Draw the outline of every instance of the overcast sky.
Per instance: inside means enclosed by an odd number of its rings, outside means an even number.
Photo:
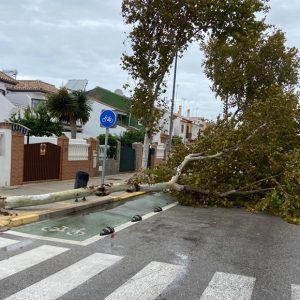
[[[121,0],[0,0],[0,70],[7,69],[18,69],[18,79],[39,79],[54,84],[59,87],[69,79],[89,79],[88,90],[98,86],[114,91],[130,80],[126,72],[120,67],[120,57],[125,48],[123,44],[126,29],[121,16]],[[221,111],[221,105],[210,90],[210,82],[204,77],[201,65],[202,57],[197,44],[190,47],[178,64],[178,68],[176,110],[181,103],[185,112],[190,107],[192,116],[202,116],[213,120]],[[282,29],[287,35],[287,42],[289,46],[300,47],[300,0],[270,0],[271,9],[267,21]],[[167,96],[171,97],[171,83]]]

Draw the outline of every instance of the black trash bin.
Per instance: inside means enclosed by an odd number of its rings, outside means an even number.
[[[87,187],[87,186],[89,179],[89,174],[87,172],[79,171],[76,174],[75,184],[74,185],[74,189],[83,188]]]
[[[82,188],[86,188],[89,180],[89,174],[87,172],[79,171],[76,174],[75,184],[74,185],[74,189]],[[85,201],[86,199],[84,196],[82,200]],[[78,198],[77,199],[76,197],[75,202],[78,202]]]

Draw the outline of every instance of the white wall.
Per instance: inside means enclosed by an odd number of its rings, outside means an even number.
[[[197,124],[193,123],[192,126],[192,139],[196,139],[198,136],[200,129],[201,128],[199,124]]]
[[[17,93],[13,93],[11,92],[6,95],[6,96],[8,100],[14,104],[21,106],[25,108],[29,106],[31,107],[31,98],[29,94],[21,92]]]
[[[187,141],[186,136],[187,127],[188,123],[181,118],[182,117],[175,117],[173,120],[173,127],[172,136],[178,136],[182,138],[182,142],[184,143]],[[169,134],[169,123],[170,121],[169,116],[169,112],[166,112],[159,122],[159,127],[160,125],[161,130],[153,136],[152,141],[154,143],[156,143],[161,144],[161,140],[160,135],[162,132],[168,134]],[[198,131],[200,128],[200,126],[196,124],[191,124],[189,123],[189,126],[193,125],[192,128],[192,137],[193,139],[197,137]],[[184,128],[183,132],[180,130],[183,124]]]
[[[10,129],[0,129],[0,175],[1,173],[0,180],[0,187],[6,186],[10,186],[11,166],[11,150],[12,134]]]
[[[14,91],[10,91],[6,96],[12,103],[27,108],[28,106],[31,107],[32,105],[32,99],[45,100],[46,100],[47,95],[45,93],[37,92],[26,92]]]
[[[182,138],[182,142],[185,143],[186,139],[186,123],[182,121],[182,119],[178,117],[174,120],[173,126],[174,130],[173,131],[173,136],[178,136]],[[184,125],[184,129],[182,133],[181,129],[181,126]]]
[[[1,93],[0,96],[0,122],[3,122],[8,120],[13,113],[17,112],[17,108],[4,96]]]
[[[0,82],[0,90],[4,90],[6,92],[7,91],[6,86],[7,85],[3,82]]]

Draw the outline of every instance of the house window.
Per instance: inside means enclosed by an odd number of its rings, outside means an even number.
[[[44,103],[47,101],[40,99],[32,99],[32,108],[36,108],[39,104],[44,102]]]
[[[181,125],[181,132],[183,135],[184,131],[184,125]]]
[[[128,124],[128,117],[124,115],[118,114],[117,119],[117,123],[118,125],[123,126],[125,125],[126,127]]]

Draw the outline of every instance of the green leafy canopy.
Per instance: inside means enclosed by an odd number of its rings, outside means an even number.
[[[15,114],[8,120],[11,122],[20,124],[30,129],[30,135],[37,136],[53,136],[51,135],[60,136],[62,133],[62,128],[61,124],[52,119],[45,103],[40,103],[35,109],[31,110],[28,108],[25,110],[23,118],[20,114]]]

